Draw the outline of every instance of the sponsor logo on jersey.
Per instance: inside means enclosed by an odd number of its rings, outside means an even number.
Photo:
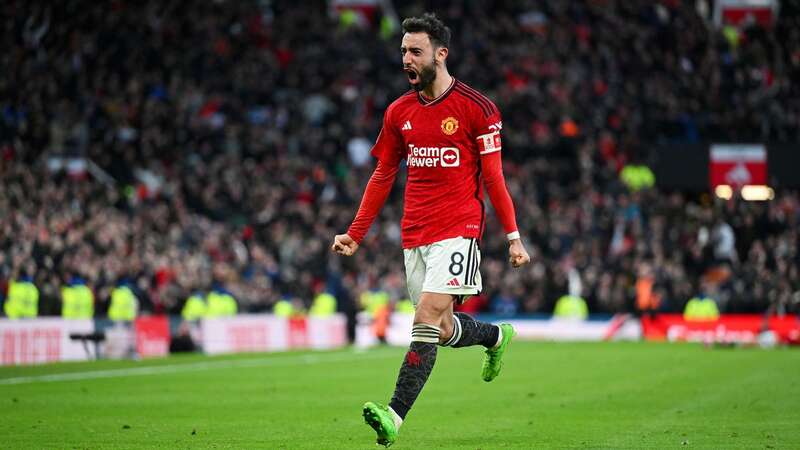
[[[443,133],[447,135],[453,135],[457,131],[459,124],[457,120],[453,117],[448,117],[441,122],[441,128]]]
[[[457,148],[451,148],[443,148],[442,150],[441,163],[442,167],[455,167],[459,166],[460,160],[459,156],[459,152]]]
[[[403,131],[412,130],[412,128],[411,124],[409,120],[407,120],[404,124],[401,129]]]
[[[499,121],[491,125],[488,126],[489,130],[494,131],[498,131],[502,130],[502,121]]]
[[[408,167],[458,167],[460,164],[460,153],[458,148],[452,147],[418,147],[413,144],[408,144],[409,149],[407,156],[407,163]]]

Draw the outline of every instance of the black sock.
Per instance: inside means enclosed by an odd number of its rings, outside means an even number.
[[[442,345],[448,345],[456,348],[477,345],[482,345],[488,348],[494,347],[497,343],[499,335],[499,327],[489,323],[478,321],[466,314],[461,312],[454,312],[454,333],[450,340]]]
[[[412,330],[412,341],[400,369],[394,394],[388,405],[404,420],[406,415],[424,386],[431,372],[435,362],[440,331],[437,327],[424,324],[415,324]]]

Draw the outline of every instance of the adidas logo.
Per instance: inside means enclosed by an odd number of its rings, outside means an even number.
[[[407,120],[402,127],[401,130],[405,131],[406,130],[412,130],[412,127],[410,121]]]
[[[452,286],[456,287],[460,286],[459,282],[457,278],[452,278],[447,284],[448,286]]]

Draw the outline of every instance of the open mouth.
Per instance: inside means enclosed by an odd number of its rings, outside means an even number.
[[[406,73],[409,80],[410,81],[415,81],[418,77],[418,76],[417,72],[412,69],[408,68],[404,69],[404,70]]]

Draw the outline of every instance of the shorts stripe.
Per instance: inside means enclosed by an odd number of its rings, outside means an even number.
[[[474,249],[475,239],[470,239],[469,249],[468,250],[467,255],[465,259],[466,263],[466,267],[463,284],[466,286],[472,285],[469,283],[470,279],[470,272],[471,268]]]
[[[479,250],[476,243],[475,245],[476,249],[472,253],[472,259],[473,257],[472,265],[472,269],[471,278],[469,286],[474,286],[476,283],[476,278],[478,271],[478,254]]]

